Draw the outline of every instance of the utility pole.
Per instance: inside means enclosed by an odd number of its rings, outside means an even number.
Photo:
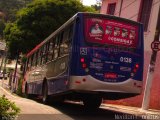
[[[123,1],[124,0],[121,0],[121,3],[119,13],[119,17],[120,17],[122,9]]]
[[[143,101],[142,106],[142,110],[147,110],[149,107],[150,97],[150,93],[152,84],[153,76],[155,68],[156,59],[157,55],[157,53],[160,49],[160,10],[159,8],[158,18],[157,22],[155,35],[154,40],[152,43],[151,48],[152,46],[152,53],[150,62],[147,76],[145,88],[144,93]]]

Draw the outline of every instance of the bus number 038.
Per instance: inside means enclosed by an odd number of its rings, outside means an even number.
[[[120,62],[131,63],[132,63],[132,58],[124,57],[120,57]]]

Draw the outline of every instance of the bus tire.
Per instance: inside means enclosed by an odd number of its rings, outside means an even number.
[[[100,104],[101,106],[102,98],[97,95],[98,96],[92,95],[88,95],[90,96],[84,97],[83,102],[85,108],[88,109],[92,109],[90,110],[95,109],[99,108]]]
[[[42,93],[42,103],[47,104],[48,104],[49,100],[48,91],[48,86],[46,80],[43,84]]]

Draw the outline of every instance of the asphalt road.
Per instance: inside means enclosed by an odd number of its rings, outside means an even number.
[[[18,120],[132,120],[130,119],[137,120],[141,120],[141,119],[133,115],[126,114],[112,111],[104,108],[105,107],[101,108],[95,110],[89,111],[84,108],[83,105],[70,103],[66,102],[60,104],[50,105],[46,105],[42,104],[36,100],[32,100],[13,95],[4,89],[0,87],[0,95],[6,95],[7,98],[16,103],[16,105],[20,107],[21,108],[21,112],[17,119]]]

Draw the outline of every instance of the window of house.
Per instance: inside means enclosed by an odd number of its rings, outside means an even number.
[[[112,3],[108,4],[107,14],[114,15],[115,11],[116,3]]]
[[[149,20],[151,12],[152,4],[153,0],[142,0],[141,2],[141,6],[139,14],[139,22],[143,23],[144,27],[144,31],[147,31],[148,27]]]

